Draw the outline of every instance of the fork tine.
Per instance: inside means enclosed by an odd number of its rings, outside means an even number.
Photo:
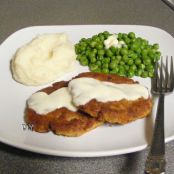
[[[152,79],[152,90],[156,91],[157,90],[158,82],[157,84],[158,80],[158,62],[155,63],[154,72],[154,77]]]
[[[162,92],[163,82],[163,64],[162,66],[163,62],[163,58],[161,58],[160,70],[159,81],[159,91]]]
[[[170,89],[168,90],[173,90],[174,86],[174,76],[173,63],[173,57],[171,55],[171,61],[170,74],[170,88],[169,86]]]
[[[168,89],[168,80],[169,76],[168,71],[168,55],[166,58],[166,63],[165,76],[165,85],[164,86],[166,92]]]

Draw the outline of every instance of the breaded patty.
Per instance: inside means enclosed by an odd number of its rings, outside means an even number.
[[[26,122],[33,125],[33,130],[37,132],[44,132],[53,131],[55,134],[67,136],[79,136],[101,125],[102,125],[103,122],[98,120],[98,119],[90,117],[86,114],[81,112],[76,111],[76,112],[70,110],[64,107],[55,110],[44,115],[40,115],[38,114],[27,106],[26,111],[25,118]],[[38,92],[44,92],[48,94],[52,93],[54,91],[63,87],[67,87],[68,82],[63,81],[55,83],[51,86],[43,89]]]
[[[59,114],[60,114],[59,117],[54,117],[50,124],[51,128],[51,129],[55,134],[59,135],[63,135],[71,137],[76,137],[81,135],[103,124],[103,122],[98,120],[98,119],[90,117],[90,116],[84,113],[77,112],[73,112],[65,108],[61,108]]]
[[[140,98],[136,100],[133,101],[124,99],[119,101],[105,102],[107,103],[97,101],[96,99],[93,99],[87,103],[83,105],[77,106],[79,110],[80,110],[92,116],[93,117],[100,119],[99,120],[111,123],[116,123],[123,124],[148,116],[148,115],[151,111],[152,107],[152,101],[150,97],[148,99]],[[74,78],[78,78],[87,77],[98,79],[97,80],[110,82],[118,84],[130,84],[139,83],[130,79],[116,75],[108,74],[97,73],[87,72],[88,73],[83,73]]]

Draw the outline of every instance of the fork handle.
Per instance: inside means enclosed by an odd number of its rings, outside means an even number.
[[[164,94],[160,94],[158,102],[158,105],[156,118],[155,125],[152,142],[150,152],[149,152],[145,167],[145,173],[154,174],[160,174],[165,172],[165,150],[164,125]]]

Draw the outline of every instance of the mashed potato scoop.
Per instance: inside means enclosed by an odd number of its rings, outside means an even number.
[[[46,84],[57,79],[58,78],[62,75],[73,70],[74,68],[74,64],[76,57],[74,46],[69,40],[68,35],[64,33],[56,33],[52,34],[43,34],[36,37],[28,43],[17,50],[16,54],[15,55],[11,61],[11,67],[13,78],[17,81],[25,85],[35,86],[40,85]]]

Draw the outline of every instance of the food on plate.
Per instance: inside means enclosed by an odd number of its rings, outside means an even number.
[[[98,119],[90,117],[90,116],[84,113],[77,111],[77,108],[73,105],[71,100],[71,96],[69,93],[67,86],[68,82],[62,81],[60,82],[55,83],[51,86],[43,89],[33,94],[27,101],[27,105],[25,118],[26,122],[33,125],[33,129],[37,132],[47,132],[51,130],[52,131],[57,135],[72,136],[74,137],[79,136],[103,124],[103,122],[98,120]]]
[[[92,73],[88,72],[89,73],[83,73],[78,76],[74,79],[69,82],[68,87],[70,92],[72,96],[72,100],[75,106],[80,110],[88,114],[93,117],[105,122],[114,123],[124,124],[147,116],[151,111],[152,106],[152,102],[147,88],[130,79],[111,74]]]
[[[68,35],[64,33],[53,33],[51,34],[42,34],[36,37],[28,43],[18,49],[15,55],[11,61],[11,67],[13,78],[17,81],[25,85],[34,85],[32,86],[42,85],[55,80],[65,73],[72,71],[74,68],[74,63],[76,59],[75,49],[73,44],[69,41]]]
[[[155,44],[151,45],[147,40],[140,37],[136,37],[135,32],[129,32],[128,34],[124,33],[112,34],[106,31],[101,33],[100,33],[89,38],[82,38],[75,46],[77,56],[77,60],[79,61],[81,65],[85,66],[89,66],[90,71],[95,72],[100,72],[105,73],[116,74],[127,77],[139,76],[142,77],[153,77],[154,71],[154,65],[160,58],[161,54],[159,50],[159,45],[155,43]]]
[[[152,106],[152,102],[147,88],[132,80],[128,78],[112,74],[95,73],[91,72],[86,72],[80,74],[69,81],[63,81],[54,83],[52,86],[43,89],[35,93],[27,100],[26,117],[26,122],[33,125],[33,129],[38,132],[47,132],[51,130],[57,135],[72,136],[79,136],[101,125],[105,122],[120,124],[124,124],[145,117],[150,113]]]

